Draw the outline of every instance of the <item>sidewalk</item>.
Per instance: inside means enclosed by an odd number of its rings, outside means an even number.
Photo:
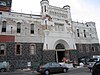
[[[10,72],[12,71],[8,72],[0,72],[0,75],[8,75],[12,74],[10,75],[15,74],[24,74],[27,75],[25,74],[30,75],[28,74],[32,75],[37,73],[31,70],[26,69],[20,70],[22,69],[17,69],[17,70]]]

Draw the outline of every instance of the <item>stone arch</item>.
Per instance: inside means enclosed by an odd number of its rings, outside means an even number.
[[[65,40],[60,39],[56,41],[54,45],[55,51],[56,49],[55,58],[57,62],[62,62],[63,57],[66,57],[66,55],[65,51],[69,49],[69,45],[68,44]]]
[[[68,44],[65,40],[60,39],[56,41],[54,45],[54,49],[67,49],[65,50],[69,49],[69,45]]]

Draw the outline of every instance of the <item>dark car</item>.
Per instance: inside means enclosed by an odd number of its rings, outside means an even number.
[[[100,61],[97,61],[94,65],[92,69],[92,75],[100,75]]]
[[[44,65],[40,65],[37,70],[37,72],[38,72],[45,75],[49,75],[51,73],[66,72],[68,71],[68,68],[59,64],[60,63],[53,62],[49,62],[51,63],[48,63]]]
[[[94,65],[98,60],[99,62],[99,59],[97,58],[91,58],[88,62],[88,67],[90,70],[91,73],[92,71],[92,69]]]

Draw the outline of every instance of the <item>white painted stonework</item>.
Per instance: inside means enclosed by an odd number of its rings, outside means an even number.
[[[2,14],[0,14],[0,35],[14,35],[15,37],[15,42],[25,42],[40,43],[44,43],[43,50],[55,50],[56,45],[60,43],[61,43],[65,46],[65,50],[76,49],[75,43],[86,43],[84,44],[92,43],[99,43],[99,42],[96,29],[95,24],[94,22],[90,22],[82,23],[72,21],[71,17],[70,6],[67,5],[62,8],[49,5],[49,1],[45,0],[44,0],[40,2],[41,4],[41,15],[37,15],[27,14],[11,12],[2,12]],[[7,25],[6,29],[7,29],[5,33],[1,32],[2,28],[2,21],[6,21],[7,23]],[[19,34],[16,33],[17,23],[18,22],[22,23],[21,24],[21,33]],[[30,24],[34,23],[34,34],[30,34]],[[80,37],[77,36],[77,29],[79,29],[79,31]],[[84,29],[85,31],[86,37],[84,37]],[[12,26],[12,31],[11,29]]]

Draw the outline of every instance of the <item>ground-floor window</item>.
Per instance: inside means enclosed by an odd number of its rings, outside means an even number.
[[[95,47],[92,47],[92,52],[95,52]]]
[[[6,45],[4,44],[0,44],[0,55],[5,55],[6,51]]]
[[[17,44],[15,47],[15,54],[17,55],[21,55],[22,53],[22,48],[21,50],[22,46],[21,44]]]
[[[30,53],[31,55],[36,54],[36,45],[35,44],[31,44],[30,47]]]

